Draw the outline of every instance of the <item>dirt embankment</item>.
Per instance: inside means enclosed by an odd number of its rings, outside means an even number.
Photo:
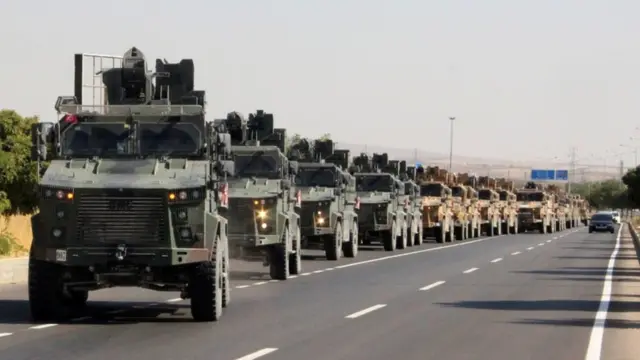
[[[32,239],[32,234],[30,220],[31,215],[15,215],[17,216],[4,217],[0,217],[0,257],[10,257],[23,256],[28,253]]]

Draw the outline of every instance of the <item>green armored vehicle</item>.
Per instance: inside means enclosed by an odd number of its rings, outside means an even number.
[[[349,157],[349,150],[334,150],[334,143],[330,140],[316,140],[312,147],[308,140],[304,139],[291,147],[289,159],[298,161],[298,172],[295,178],[295,185],[297,190],[301,191],[302,199],[302,205],[300,211],[300,218],[303,240],[302,245],[303,249],[324,249],[327,260],[338,260],[344,252],[345,257],[352,258],[356,256],[358,251],[358,233],[357,210],[359,206],[355,189],[355,178],[347,172]]]
[[[226,119],[214,121],[219,130],[230,132],[232,145],[231,150],[235,168],[235,176],[229,180],[229,221],[228,234],[232,258],[247,260],[261,260],[265,266],[269,266],[269,273],[273,279],[284,280],[301,272],[301,245],[300,218],[296,209],[301,207],[301,192],[291,184],[297,170],[297,163],[288,160],[284,153],[286,129],[274,129],[273,115],[259,110],[246,120],[237,112],[229,113]]]
[[[75,87],[75,96],[59,97],[55,108],[62,117],[58,123],[38,123],[32,129],[32,159],[50,162],[39,183],[39,213],[32,217],[33,242],[29,256],[28,294],[32,318],[36,321],[65,319],[86,303],[89,291],[122,286],[181,292],[182,298],[190,298],[193,318],[198,321],[217,321],[230,299],[226,220],[219,212],[225,208],[225,172],[232,173],[232,164],[220,160],[230,149],[230,139],[206,124],[204,117],[205,92],[194,90],[194,62],[188,58],[172,64],[157,60],[155,73],[148,71],[144,55],[135,46],[125,53],[121,66],[101,71],[107,99],[104,104],[84,104],[80,85]],[[76,54],[76,85],[81,84],[83,54]]]
[[[405,186],[396,176],[398,169],[390,169],[388,155],[384,154],[374,154],[370,160],[366,153],[354,158],[350,171],[355,177],[357,194],[360,200],[360,208],[358,212],[358,219],[359,235],[364,245],[369,245],[373,239],[380,240],[385,251],[393,251],[397,248],[404,248],[407,243],[407,230],[408,226],[404,209],[404,204],[399,202],[405,191]]]
[[[419,245],[423,244],[423,238],[424,234],[422,212],[422,198],[420,194],[420,186],[416,183],[417,177],[417,168],[414,166],[407,166],[406,161],[400,161],[399,164],[400,176],[400,180],[404,182],[405,190],[405,212],[407,216],[408,225],[407,230],[408,246]]]

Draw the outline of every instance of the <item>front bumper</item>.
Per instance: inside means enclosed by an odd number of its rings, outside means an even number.
[[[138,266],[160,267],[185,264],[208,261],[210,258],[210,253],[208,249],[200,248],[196,249],[188,248],[184,248],[174,249],[170,248],[126,247],[122,248],[114,247],[88,248],[68,247],[48,248],[33,248],[32,255],[34,259],[57,263],[61,265],[83,267],[108,265],[122,263]]]

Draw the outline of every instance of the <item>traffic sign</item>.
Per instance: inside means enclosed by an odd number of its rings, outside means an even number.
[[[560,181],[568,181],[569,179],[569,175],[568,170],[556,170],[555,173],[555,180]]]
[[[536,181],[555,180],[555,170],[551,169],[532,169],[531,172],[531,180]]]

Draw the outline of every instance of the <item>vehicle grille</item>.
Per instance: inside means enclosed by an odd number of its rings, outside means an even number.
[[[375,210],[379,204],[361,204],[358,214],[358,224],[371,225],[375,223]]]
[[[229,207],[228,232],[231,234],[255,234],[255,217],[252,199],[240,198],[229,198]]]
[[[108,190],[98,190],[94,193],[76,190],[77,218],[77,229],[76,233],[77,241],[84,244],[112,244],[116,243],[133,244],[155,244],[167,242],[167,210],[163,194],[146,194],[131,190],[112,192]]]
[[[310,202],[306,203],[303,203],[303,204],[300,215],[300,222],[302,227],[313,227],[314,223],[314,217],[316,210],[316,203],[314,202]]]

